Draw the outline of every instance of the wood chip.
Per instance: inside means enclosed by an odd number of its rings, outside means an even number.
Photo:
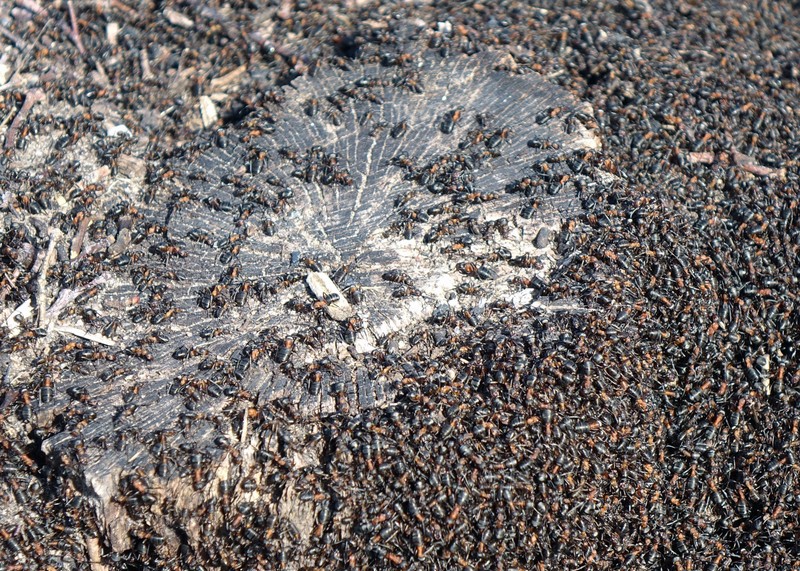
[[[708,152],[690,152],[687,156],[690,163],[698,163],[709,164],[713,162],[715,157],[714,153]]]
[[[218,119],[218,115],[215,104],[209,96],[201,96],[199,99],[201,116],[203,127],[207,129],[215,125]]]
[[[119,174],[125,176],[133,181],[143,184],[146,173],[146,163],[143,159],[127,154],[121,154],[117,160],[117,166]]]
[[[345,320],[353,315],[353,309],[339,288],[325,272],[310,272],[306,280],[308,285],[315,297],[319,300],[326,300],[332,296],[338,296],[337,300],[330,303],[326,306],[326,311],[330,318],[339,321]]]
[[[118,38],[120,31],[120,27],[119,23],[113,21],[106,24],[106,34],[108,42],[112,46],[118,46]]]
[[[194,27],[194,21],[185,15],[171,8],[165,8],[162,13],[170,24],[187,29],[190,29]]]
[[[46,13],[45,9],[38,1],[34,0],[16,0],[15,4],[37,15],[41,15]]]
[[[6,83],[11,74],[11,66],[7,62],[8,57],[5,53],[0,60],[0,85]]]
[[[70,259],[73,260],[77,258],[82,249],[87,230],[91,221],[90,217],[86,216],[80,222],[75,234],[71,242],[70,255]]]
[[[140,51],[140,59],[142,71],[142,80],[146,81],[151,80],[155,77],[151,69],[148,55],[147,50],[143,48]]]
[[[119,124],[111,126],[107,129],[107,137],[114,137],[122,135],[132,137],[132,133],[128,127],[124,124]]]
[[[27,93],[23,104],[11,123],[6,133],[4,148],[7,150],[13,147],[16,141],[16,134],[17,132],[35,104],[41,102],[46,101],[46,94],[42,89],[34,88]]]
[[[740,152],[734,151],[732,154],[733,163],[739,166],[750,164],[755,164],[756,162],[754,158],[750,156]]]
[[[98,538],[89,536],[84,533],[84,540],[88,556],[91,571],[108,571],[108,567],[102,563],[103,558]]]
[[[209,83],[211,92],[225,89],[227,87],[238,82],[240,77],[247,71],[247,65],[241,65],[230,72],[222,76],[212,79]]]
[[[742,169],[752,174],[759,176],[774,176],[779,174],[779,171],[775,169],[761,165],[755,164],[746,164],[741,166]]]
[[[118,233],[115,242],[109,246],[108,251],[109,255],[114,256],[122,254],[128,247],[131,241],[131,231],[127,228],[123,228]]]
[[[757,164],[756,160],[751,156],[735,151],[732,154],[732,158],[735,165],[739,166],[745,171],[758,176],[772,176],[777,175],[779,171],[776,169]]]

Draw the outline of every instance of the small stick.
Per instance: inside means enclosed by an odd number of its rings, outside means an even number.
[[[46,320],[46,284],[47,272],[54,257],[56,241],[53,233],[51,233],[47,250],[41,263],[37,280],[37,323],[38,327],[44,327]]]
[[[134,15],[136,12],[136,10],[128,6],[120,0],[111,0],[111,6],[125,12],[130,15]]]
[[[0,303],[4,302],[7,296],[16,285],[16,280],[19,276],[20,272],[19,268],[15,268],[11,275],[12,276],[5,275],[2,282],[2,287],[0,287]]]
[[[70,253],[70,259],[76,259],[82,250],[85,237],[91,220],[89,216],[85,216],[79,223],[78,228],[71,244]]]
[[[771,176],[775,175],[778,171],[772,168],[752,163],[740,165],[740,167],[744,170],[755,175],[760,176]]]
[[[148,57],[147,50],[143,48],[140,51],[140,56],[142,72],[142,80],[147,81],[155,78],[151,70]]]
[[[47,11],[35,0],[16,0],[15,4],[20,7],[23,8],[36,15],[44,14]]]
[[[45,99],[45,95],[42,89],[36,88],[29,91],[28,92],[22,106],[10,125],[6,134],[6,138],[4,148],[8,149],[13,147],[15,143],[17,133],[34,104]]]
[[[76,15],[75,13],[73,0],[68,0],[68,8],[71,22],[72,26],[72,31],[71,35],[73,40],[81,55],[85,55],[86,51],[83,45],[78,28]]]
[[[70,334],[90,341],[108,346],[116,346],[116,342],[113,340],[100,334],[96,334],[90,333],[76,327],[65,325],[56,325],[51,328],[52,331],[64,334]]]
[[[78,48],[80,53],[84,54],[84,49],[77,28],[77,21],[72,0],[68,0],[68,7],[72,23],[72,29],[64,22],[60,22],[59,26],[72,40]],[[37,0],[16,0],[15,4],[37,16],[49,13]],[[49,24],[50,20],[45,21],[45,27]]]
[[[0,86],[0,93],[15,86],[15,78],[22,68],[28,63],[32,50],[34,46],[41,47],[40,39],[50,25],[50,18],[44,22],[32,44],[28,46],[22,55],[21,60],[16,67],[14,71],[4,84]]]
[[[94,58],[91,58],[100,77],[103,84],[106,86],[110,84],[109,78],[103,66],[99,61]]]
[[[17,48],[22,51],[22,50],[27,49],[27,44],[24,39],[10,31],[4,26],[0,25],[0,35],[2,35],[14,43]]]
[[[99,540],[95,537],[91,537],[85,534],[84,539],[88,556],[91,571],[108,571],[108,567],[102,563],[102,552],[99,544]]]
[[[47,317],[49,322],[55,320],[59,313],[71,304],[84,292],[92,288],[107,282],[108,276],[104,273],[93,280],[85,286],[74,289],[70,289],[66,288],[61,290],[58,294],[55,300],[47,310]]]
[[[240,438],[240,442],[244,444],[246,438],[248,434],[248,411],[246,407],[243,413],[242,426]]]

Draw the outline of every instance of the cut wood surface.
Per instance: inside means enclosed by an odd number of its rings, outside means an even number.
[[[252,478],[257,490],[244,494],[234,485],[237,502],[255,500],[276,470],[263,460],[287,454],[286,463],[316,463],[321,452],[312,446],[287,446],[271,423],[274,410],[288,440],[302,442],[323,414],[351,415],[389,402],[406,375],[399,357],[414,344],[409,338],[461,313],[475,324],[495,302],[523,311],[533,300],[524,280],[544,279],[558,262],[554,239],[566,218],[578,212],[580,189],[596,184],[583,155],[599,147],[589,107],[534,73],[518,74],[503,68],[509,58],[491,52],[470,56],[425,56],[399,66],[351,63],[346,68],[322,67],[270,95],[235,124],[201,135],[145,181],[123,183],[102,197],[104,207],[92,218],[63,240],[76,262],[95,254],[97,278],[81,286],[44,285],[36,304],[43,315],[49,299],[62,299],[59,312],[49,312],[32,373],[49,381],[37,413],[43,418],[62,418],[63,430],[43,441],[43,452],[69,465],[85,490],[93,495],[114,551],[131,549],[131,501],[161,518],[166,548],[178,549],[172,529],[176,513],[193,513],[210,498],[230,501],[224,487]],[[301,537],[312,532],[315,514],[301,510],[291,484],[273,499],[275,513],[292,521]],[[81,329],[74,313],[93,311],[95,326]],[[193,544],[202,541],[201,528],[182,523]],[[381,361],[387,353],[394,356],[394,367]],[[15,366],[27,367],[20,352]]]

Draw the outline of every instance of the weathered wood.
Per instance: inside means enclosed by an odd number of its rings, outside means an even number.
[[[313,465],[322,453],[312,446],[294,448],[281,440],[301,440],[314,431],[314,419],[329,413],[351,414],[387,402],[406,373],[373,365],[370,354],[393,337],[399,351],[408,348],[407,331],[458,312],[479,313],[490,303],[504,301],[522,306],[530,302],[513,280],[533,276],[545,278],[558,259],[545,228],[557,232],[563,220],[578,211],[580,187],[593,181],[580,167],[582,154],[599,144],[585,124],[592,111],[563,90],[538,77],[496,69],[504,60],[495,53],[443,58],[427,56],[405,68],[353,63],[349,69],[326,67],[295,81],[235,125],[194,143],[144,186],[149,199],[133,208],[123,204],[124,190],[107,208],[107,258],[97,289],[83,287],[71,293],[75,302],[98,313],[115,347],[88,343],[101,331],[87,331],[85,345],[61,351],[56,359],[42,359],[35,374],[52,376],[55,397],[41,407],[40,415],[62,415],[63,431],[45,440],[44,451],[70,466],[98,501],[98,509],[114,550],[129,549],[133,515],[144,504],[162,519],[167,548],[177,548],[169,533],[174,513],[183,512],[181,528],[193,543],[203,540],[190,515],[211,498],[220,498],[220,483],[254,478],[255,491],[236,491],[238,501],[264,492],[263,482],[282,471],[277,455],[293,466]],[[314,514],[298,508],[293,484],[287,482],[269,505],[307,536],[314,524]],[[68,334],[69,318],[53,318],[50,325]],[[51,332],[51,357],[59,350]],[[326,275],[335,287],[320,285]],[[205,516],[214,524],[223,516]]]

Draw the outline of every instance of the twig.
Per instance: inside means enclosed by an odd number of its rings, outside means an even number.
[[[85,55],[86,51],[82,43],[79,30],[78,28],[76,15],[75,13],[73,0],[68,0],[68,7],[72,28],[71,36],[79,51],[80,55]]]
[[[64,22],[60,22],[60,27],[70,38],[76,46],[81,56],[86,57],[87,53],[82,41],[78,25],[78,21],[75,10],[73,0],[68,0],[68,9],[71,26],[67,26]],[[47,10],[40,5],[34,0],[18,0],[17,4],[37,15],[47,13]],[[94,65],[99,75],[102,82],[107,85],[110,81],[102,63],[92,58],[88,58],[90,63]],[[19,42],[25,45],[24,39],[7,36],[19,46]],[[0,28],[0,34],[7,35],[1,27]],[[38,45],[38,36],[36,42]]]
[[[7,296],[16,285],[16,280],[19,276],[20,272],[19,268],[15,268],[11,275],[12,276],[5,275],[0,288],[0,303],[4,302]]]
[[[36,15],[42,14],[46,12],[45,8],[40,5],[36,0],[16,0],[15,4],[20,7],[27,10]]]
[[[14,115],[15,115],[13,111],[12,111],[7,114],[6,115],[0,123],[0,129],[2,129],[11,119]],[[8,201],[7,201],[4,196],[4,205],[2,206],[6,206]]]
[[[34,46],[42,48],[40,41],[42,36],[49,27],[50,23],[50,18],[44,22],[44,23],[33,41],[31,45],[29,45],[23,53],[20,61],[11,75],[3,85],[0,85],[0,93],[15,86],[15,78],[20,71],[28,62]]]
[[[242,75],[246,73],[248,65],[244,64],[239,66],[223,76],[216,77],[210,80],[209,87],[211,92],[215,92],[223,90],[232,84],[238,83]]]
[[[750,163],[746,164],[740,166],[745,171],[758,176],[773,176],[779,173],[779,171],[775,169],[761,165]]]
[[[76,259],[81,252],[86,234],[91,220],[89,216],[85,216],[79,223],[78,228],[71,244],[70,253],[70,259]]]
[[[118,9],[123,12],[127,13],[129,15],[136,15],[136,10],[128,6],[120,0],[111,0],[111,6]]]
[[[148,81],[154,78],[154,76],[151,70],[148,57],[147,50],[144,48],[140,50],[140,56],[142,72],[142,81]]]
[[[688,159],[690,163],[699,163],[710,164],[714,162],[715,158],[714,153],[708,152],[689,152],[688,155]]]
[[[63,325],[52,326],[51,330],[57,333],[70,334],[90,341],[108,346],[116,346],[116,342],[109,338],[99,334],[93,334],[72,326]]]
[[[85,533],[84,537],[87,553],[89,556],[90,571],[108,571],[108,567],[102,563],[102,552],[99,544],[99,540],[95,537],[91,537]]]
[[[243,412],[242,426],[240,438],[240,443],[244,444],[248,434],[248,412],[246,408]]]
[[[71,27],[64,22],[60,22],[59,26],[70,38],[75,44],[81,55],[85,55],[85,49],[81,40],[77,24],[77,20],[72,0],[68,0],[68,10],[71,22]],[[48,10],[41,5],[37,0],[16,0],[16,5],[29,11],[37,16],[47,14]]]
[[[72,289],[66,288],[61,290],[52,304],[47,311],[48,320],[55,320],[58,315],[85,291],[97,286],[101,285],[107,282],[110,277],[106,274],[102,274],[83,287]]]
[[[44,327],[46,323],[46,284],[47,272],[54,258],[56,241],[55,232],[51,233],[46,252],[40,266],[37,278],[37,293],[36,297],[37,327]]]
[[[4,26],[0,25],[0,34],[13,42],[17,48],[21,51],[27,48],[27,44],[24,39],[10,31]]]
[[[93,62],[102,82],[104,86],[110,85],[110,80],[105,70],[100,61],[94,58],[90,58]]]
[[[35,103],[44,100],[45,94],[42,89],[36,88],[29,91],[28,92],[22,106],[9,127],[6,136],[4,148],[9,149],[14,146],[17,132]]]

